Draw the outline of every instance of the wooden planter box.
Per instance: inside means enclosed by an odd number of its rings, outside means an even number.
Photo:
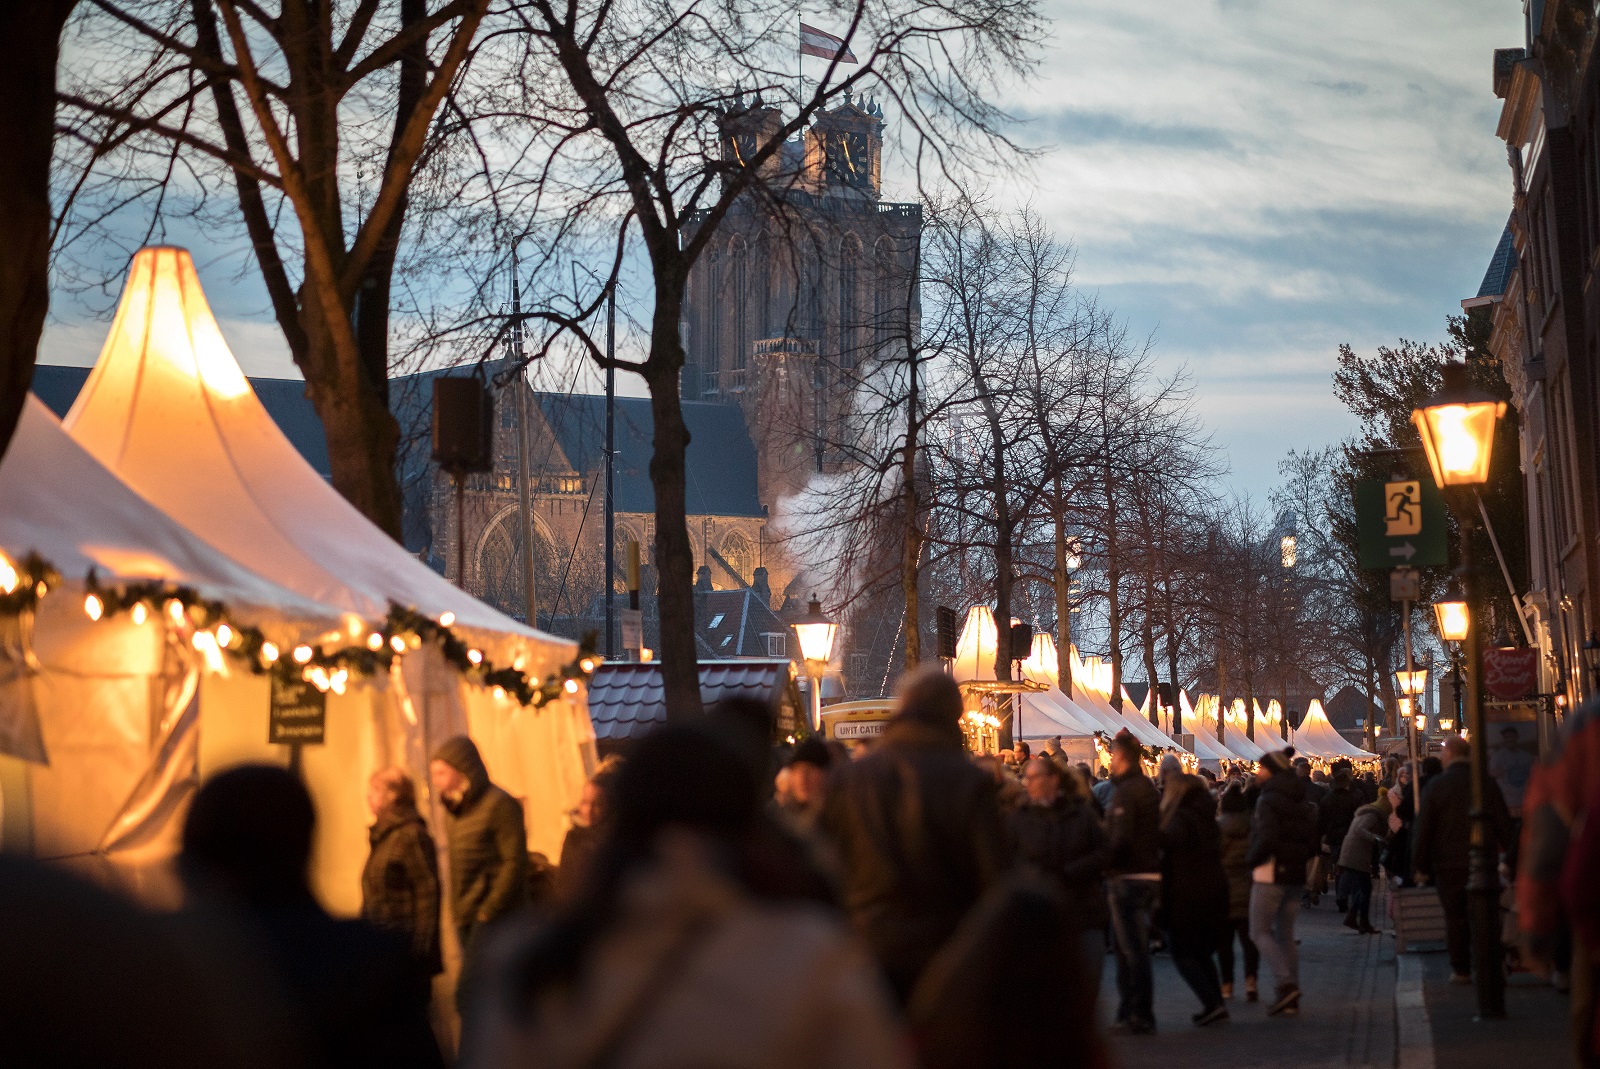
[[[1446,937],[1445,917],[1436,889],[1431,887],[1396,889],[1391,892],[1393,896],[1397,952],[1404,953],[1436,948],[1444,944]]]

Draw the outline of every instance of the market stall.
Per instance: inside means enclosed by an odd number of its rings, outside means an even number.
[[[342,701],[329,704],[326,742],[296,751],[326,823],[338,828],[343,841],[328,846],[345,869],[325,895],[331,908],[349,912],[357,900],[359,864],[365,853],[365,775],[384,761],[406,764],[425,790],[427,756],[442,739],[466,731],[477,741],[493,779],[524,803],[529,848],[557,858],[568,811],[580,792],[594,738],[581,691],[590,661],[581,664],[574,644],[520,625],[450,584],[367,520],[306,463],[259,403],[221,335],[185,249],[145,248],[135,256],[114,322],[97,364],[63,423],[74,439],[149,501],[240,563],[292,591],[344,610],[351,618],[343,640],[314,646],[307,666],[338,663],[346,651],[366,645],[384,661],[376,672],[353,674]],[[229,746],[202,759],[202,773],[241,760],[288,761],[296,755],[268,742],[262,727],[271,701],[266,680],[207,676],[202,681],[202,716],[211,737],[231,737]],[[402,754],[383,754],[373,733],[355,726],[393,715],[409,727]],[[350,731],[336,745],[337,721]]]
[[[258,659],[291,651],[343,626],[340,612],[262,578],[219,552],[134,492],[71,439],[44,405],[30,396],[0,468],[0,849],[58,858],[154,898],[170,898],[157,870],[176,847],[174,813],[197,784],[201,681],[220,672],[252,677],[244,652]]]
[[[1379,760],[1378,756],[1351,743],[1338,732],[1328,719],[1320,700],[1313,700],[1309,705],[1299,727],[1293,730],[1291,737],[1297,752],[1315,760],[1331,761],[1343,758],[1355,764],[1376,764]]]

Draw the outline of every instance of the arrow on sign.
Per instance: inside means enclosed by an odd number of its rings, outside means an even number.
[[[1416,555],[1416,547],[1411,542],[1406,542],[1399,546],[1393,546],[1388,549],[1389,556],[1402,558],[1408,562]]]

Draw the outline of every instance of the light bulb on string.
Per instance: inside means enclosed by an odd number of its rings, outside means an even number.
[[[476,649],[470,649],[467,654],[467,658],[472,665],[476,666],[481,664],[483,660],[483,656],[482,652]]]
[[[91,593],[85,598],[84,607],[86,615],[93,621],[100,620],[104,612],[104,605],[99,597]]]
[[[230,626],[225,623],[221,623],[216,630],[216,637],[217,641],[221,647],[226,648],[230,646],[235,635]]]
[[[439,616],[438,622],[441,627],[448,628],[452,626],[456,619],[456,614],[450,611],[446,611]]]
[[[368,637],[366,643],[368,649],[375,652],[380,650],[384,644],[384,640],[381,633],[374,631]]]
[[[148,610],[144,602],[136,602],[131,609],[131,620],[135,626],[142,626],[146,621],[148,617]]]
[[[313,653],[312,648],[307,645],[296,646],[293,652],[293,657],[296,662],[302,664],[306,664],[311,660]]]
[[[184,620],[184,608],[181,602],[174,598],[167,601],[165,606],[166,612],[173,624],[181,624]]]
[[[2,551],[0,551],[0,594],[9,595],[16,590],[20,582],[19,574],[10,558]]]
[[[279,656],[279,651],[277,646],[273,643],[269,641],[263,643],[260,650],[260,655],[263,662],[270,665],[276,662]]]
[[[397,635],[390,638],[390,646],[394,653],[399,654],[404,653],[406,649],[406,640],[402,637]]]
[[[577,680],[568,678],[565,682],[564,687],[565,691],[570,695],[574,695],[578,693],[579,687]]]

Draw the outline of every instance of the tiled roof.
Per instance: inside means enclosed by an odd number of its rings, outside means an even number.
[[[588,696],[590,714],[598,741],[613,741],[637,738],[668,719],[659,663],[610,663],[599,666],[590,682]],[[707,707],[728,696],[749,695],[772,701],[789,680],[790,662],[783,660],[704,661],[699,667],[702,700]]]
[[[1517,260],[1509,222],[1502,234],[1477,294],[1478,297],[1501,297],[1506,291],[1510,277],[1516,266]]]
[[[1336,729],[1343,730],[1356,729],[1358,721],[1363,720],[1369,715],[1369,703],[1367,697],[1354,686],[1345,685],[1324,705],[1324,710],[1330,722]]]

